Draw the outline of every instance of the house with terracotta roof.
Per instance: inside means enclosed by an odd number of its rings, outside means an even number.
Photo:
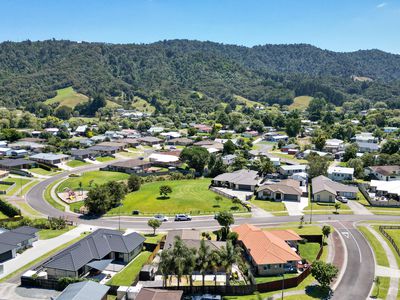
[[[291,179],[287,179],[276,183],[272,182],[261,186],[257,189],[257,197],[260,199],[266,199],[278,201],[295,201],[299,202],[301,198],[302,192],[300,188],[300,182],[296,180]]]
[[[257,275],[264,276],[283,274],[297,269],[297,265],[302,259],[297,252],[297,242],[303,239],[292,230],[277,230],[265,231],[253,225],[247,224],[243,224],[235,228],[232,230],[238,234],[238,240],[244,249],[248,260],[254,268]]]

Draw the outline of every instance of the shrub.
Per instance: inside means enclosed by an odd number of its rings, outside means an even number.
[[[20,210],[11,204],[1,199],[0,200],[0,211],[5,215],[9,217],[13,217],[19,215],[20,215]]]

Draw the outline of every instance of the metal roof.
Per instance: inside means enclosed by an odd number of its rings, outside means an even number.
[[[110,287],[89,280],[89,281],[78,282],[68,285],[67,288],[54,300],[101,300],[107,293]]]

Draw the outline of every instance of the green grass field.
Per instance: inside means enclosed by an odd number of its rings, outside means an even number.
[[[107,282],[107,285],[128,286],[130,286],[138,275],[142,267],[147,261],[151,254],[151,252],[147,251],[143,251],[145,252],[142,252],[133,260],[117,274],[111,278],[111,280]]]
[[[56,172],[52,170],[51,171],[43,169],[44,168],[36,167],[38,168],[33,168],[29,169],[29,172],[31,172],[35,174],[40,175],[47,176],[54,175]]]
[[[327,203],[317,202],[313,202],[312,205],[313,213],[319,214],[318,213],[318,211],[323,211],[323,213],[330,212],[336,212],[336,210],[334,206],[334,203]],[[347,204],[341,203],[340,204],[340,209],[338,209],[338,212],[343,214],[344,213],[349,213],[352,211],[351,210]],[[305,207],[303,211],[307,211],[309,214],[311,211],[311,204],[310,204],[306,207]]]
[[[389,267],[389,262],[387,256],[383,247],[380,243],[375,237],[368,229],[368,228],[363,226],[359,226],[358,229],[365,237],[373,250],[377,264],[382,266]]]
[[[161,240],[164,235],[165,237],[165,234],[157,234],[156,232],[156,235],[150,234],[141,234],[146,238],[145,243],[156,244]]]
[[[72,108],[74,108],[77,104],[86,102],[90,99],[88,97],[82,94],[78,93],[71,87],[61,89],[57,90],[57,95],[54,97],[45,101],[45,104],[51,105],[52,104],[58,103],[59,106],[66,106]]]
[[[154,113],[155,109],[155,107],[153,106],[145,100],[135,95],[131,104],[132,108],[138,111],[148,113]]]
[[[322,234],[322,231],[320,226],[312,225],[303,225],[302,229],[297,226],[282,226],[270,228],[263,228],[263,230],[282,230],[286,229],[295,231],[297,234],[302,235],[318,235]],[[309,220],[304,220],[307,221]]]
[[[257,200],[255,199],[251,201],[253,204],[264,210],[273,214],[276,214],[276,212],[286,212],[286,216],[287,215],[286,208],[284,204],[285,203],[272,201],[266,200]]]
[[[295,98],[294,97],[294,102],[289,106],[289,110],[296,110],[294,109],[301,110],[305,110],[307,109],[312,98],[313,97],[307,96],[299,96]]]
[[[379,280],[380,280],[379,289],[376,283],[374,283],[374,288],[372,292],[371,296],[377,299],[386,299],[390,285],[390,277],[381,277],[380,275]]]
[[[235,100],[236,100],[244,105],[248,107],[262,106],[264,105],[258,102],[253,101],[246,98],[238,95],[234,95]]]
[[[100,162],[106,162],[110,161],[115,160],[115,158],[110,156],[104,156],[102,157],[97,157],[96,160]]]
[[[71,160],[66,163],[67,166],[74,168],[86,165],[90,164],[89,163],[78,160]]]
[[[56,200],[52,198],[51,193],[51,189],[61,180],[57,180],[52,183],[45,189],[44,194],[44,199],[51,205],[57,209],[62,210],[60,211],[65,211],[65,207],[61,204],[56,201]]]
[[[75,190],[79,190],[79,183],[82,182],[82,189],[89,189],[89,184],[93,179],[92,187],[106,183],[110,181],[117,181],[124,180],[128,179],[129,175],[124,173],[104,171],[92,171],[83,173],[81,177],[70,177],[62,182],[57,188],[57,192],[62,192],[65,188],[69,188]]]
[[[377,225],[373,225],[375,226],[372,226],[383,238],[391,249],[396,259],[397,265],[400,266],[400,257],[397,253],[394,247],[393,246],[385,236],[379,231],[379,226]],[[393,230],[385,229],[385,230],[394,240],[397,245],[399,245],[399,238],[400,230],[395,229]]]
[[[139,191],[128,194],[123,201],[123,205],[120,213],[131,214],[132,210],[138,210],[142,213],[147,214],[162,213],[166,214],[189,213],[194,215],[205,214],[212,214],[218,211],[230,210],[233,205],[230,199],[224,198],[219,203],[219,207],[214,207],[216,204],[215,197],[218,195],[207,189],[210,183],[210,179],[197,179],[195,180],[163,181],[144,184]],[[172,192],[167,199],[160,198],[159,189],[163,185],[168,185],[172,188]],[[109,214],[118,214],[118,208],[114,208]],[[241,206],[237,211],[244,211]]]
[[[3,213],[0,211],[0,220],[2,219],[6,219],[9,217],[7,216]]]
[[[43,229],[38,232],[39,238],[39,239],[44,240],[54,238],[69,231],[75,227],[73,226],[68,226],[64,229],[57,230],[47,229]]]
[[[19,192],[20,188],[31,181],[31,179],[23,178],[20,177],[18,178],[9,177],[5,179],[1,179],[3,180],[1,181],[12,182],[16,184],[11,188],[7,194],[8,195],[14,195]]]
[[[320,244],[318,243],[307,243],[303,244],[299,244],[299,252],[301,257],[309,262],[313,262],[315,260],[320,249]]]

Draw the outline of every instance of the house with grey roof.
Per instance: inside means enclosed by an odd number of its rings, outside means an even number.
[[[89,149],[74,149],[76,150],[71,150],[71,157],[76,160],[83,160],[98,156],[96,152]]]
[[[320,202],[335,202],[336,196],[342,196],[351,199],[356,199],[357,195],[358,189],[357,187],[343,184],[332,180],[327,177],[321,175],[312,179],[312,189],[313,201]]]
[[[159,144],[163,142],[163,140],[159,138],[151,136],[144,136],[146,137],[142,137],[138,138],[139,142],[142,144],[146,145],[151,146]]]
[[[168,290],[158,289],[146,288],[142,288],[135,298],[135,300],[179,300],[183,299],[183,291],[181,290]]]
[[[166,239],[164,243],[164,249],[172,248],[176,237],[178,237],[190,248],[194,248],[198,250],[202,239],[201,237],[201,233],[199,230],[191,229],[179,229],[175,230],[169,230]],[[226,245],[226,242],[205,239],[204,241],[211,251],[214,250],[219,250],[221,247]]]
[[[19,169],[27,169],[36,165],[36,162],[30,160],[19,158],[21,159],[6,159],[0,160],[0,169],[4,170]]]
[[[37,233],[39,230],[35,228],[27,226],[23,226],[16,229],[2,231],[0,234],[0,262],[2,262],[14,258],[16,255],[17,251],[25,249],[32,246],[33,242],[37,241],[38,239]]]
[[[66,161],[70,159],[70,156],[65,154],[44,153],[43,153],[39,153],[29,157],[30,159],[39,163],[41,163],[49,165],[53,165],[61,163]]]
[[[303,164],[299,164],[295,165],[281,165],[278,171],[283,176],[287,177],[291,176],[296,173],[306,172],[308,166]]]
[[[42,266],[46,271],[49,279],[57,279],[63,277],[81,277],[93,270],[101,271],[112,261],[120,262],[126,264],[134,258],[141,252],[145,238],[137,233],[134,232],[124,236],[121,231],[105,229],[99,229],[92,233],[51,258]]]
[[[120,149],[121,148],[117,146],[105,145],[95,145],[88,148],[87,149],[96,153],[100,155],[111,155],[117,153]]]
[[[68,285],[63,291],[60,295],[52,299],[57,300],[106,300],[108,291],[109,291],[110,287],[90,280],[87,281],[77,282]]]
[[[379,144],[375,143],[363,142],[356,142],[356,143],[358,147],[358,151],[361,153],[371,152],[375,152],[380,150],[380,148]]]
[[[343,167],[337,166],[332,166],[327,169],[328,176],[329,178],[335,181],[338,181],[353,180],[354,170],[354,168]]]
[[[214,186],[230,188],[231,189],[238,190],[255,191],[256,187],[258,186],[262,179],[258,174],[257,171],[251,170],[241,169],[243,170],[239,170],[229,173],[224,173],[217,176],[211,181]]]
[[[264,184],[257,189],[257,197],[260,199],[268,199],[276,201],[294,201],[299,202],[303,193],[300,187],[300,182],[296,180],[291,179],[287,179],[276,183],[272,182],[268,184]]]

